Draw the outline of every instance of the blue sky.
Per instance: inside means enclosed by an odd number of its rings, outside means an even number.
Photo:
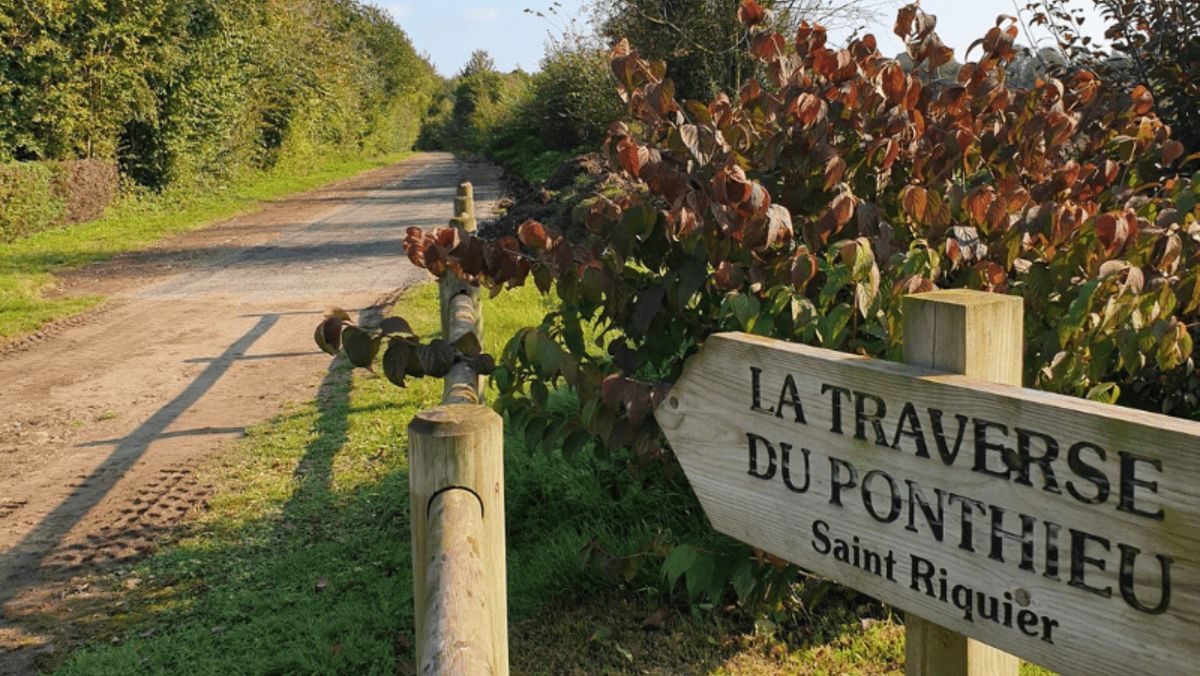
[[[474,49],[487,49],[501,70],[510,70],[518,65],[528,71],[536,70],[548,33],[560,34],[567,21],[576,15],[585,23],[589,17],[586,0],[560,0],[561,7],[556,18],[545,19],[527,14],[524,9],[546,10],[551,0],[445,0],[441,3],[415,0],[375,0],[377,4],[389,11],[409,35],[418,50],[429,55],[442,75],[450,76],[459,70]],[[945,42],[959,50],[958,57],[962,60],[962,49],[993,25],[997,15],[1015,13],[1014,0],[922,0],[921,7],[938,17],[938,31]],[[902,45],[891,32],[895,8],[904,3],[896,2],[891,10],[884,12],[885,21],[871,29],[885,54],[893,55],[902,50]],[[1100,32],[1099,22],[1092,10],[1091,18],[1085,25],[1094,36]],[[1074,0],[1077,6],[1091,8],[1091,3],[1086,0]],[[1026,37],[1022,31],[1021,42],[1026,45]],[[1022,7],[1027,0],[1015,0]]]

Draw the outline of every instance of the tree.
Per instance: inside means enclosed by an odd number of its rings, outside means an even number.
[[[597,0],[596,10],[602,35],[611,40],[625,38],[647,58],[666,61],[671,67],[679,94],[687,99],[706,100],[722,91],[733,91],[753,71],[754,65],[747,52],[746,34],[738,25],[739,0]],[[762,3],[765,9],[775,13],[775,20],[786,30],[794,29],[802,21],[855,32],[876,17],[878,10],[890,3],[885,0],[858,2],[851,0],[772,0]]]
[[[1036,0],[1025,7],[1033,24],[1048,27],[1071,67],[1093,69],[1110,82],[1128,88],[1140,83],[1146,85],[1153,94],[1158,115],[1170,125],[1188,152],[1200,152],[1200,3],[1195,0],[1091,0],[1105,23],[1104,38],[1110,42],[1108,46],[1096,44],[1090,37],[1081,34],[1080,28],[1086,20],[1078,7],[1072,7],[1070,0]]]
[[[497,73],[494,58],[485,50],[480,49],[472,51],[471,56],[458,75],[459,78],[466,78],[476,74],[493,74]]]

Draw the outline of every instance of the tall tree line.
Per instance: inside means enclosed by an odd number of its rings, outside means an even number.
[[[431,66],[414,49],[405,33],[380,9],[351,0],[24,0],[0,6],[0,161],[95,158],[116,160],[126,176],[152,189],[194,180],[221,179],[244,169],[264,169],[286,161],[304,162],[321,154],[386,152],[412,146],[437,79]]]

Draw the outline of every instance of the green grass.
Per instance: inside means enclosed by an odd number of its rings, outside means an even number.
[[[76,268],[148,245],[168,235],[198,228],[259,206],[263,201],[306,190],[377,167],[398,161],[405,155],[391,155],[377,158],[330,160],[301,175],[278,172],[254,175],[228,188],[205,195],[167,195],[126,200],[114,207],[102,218],[66,228],[42,232],[9,244],[0,244],[0,341],[32,332],[49,322],[67,317],[92,307],[102,301],[101,296],[45,298],[44,293],[54,286],[54,272]]]
[[[530,183],[536,183],[548,179],[559,167],[562,163],[578,155],[595,150],[591,148],[581,148],[567,151],[543,150],[536,143],[522,142],[508,145],[503,148],[492,151],[491,155],[494,160],[510,169]]]
[[[206,511],[152,556],[133,567],[92,581],[92,588],[108,595],[105,607],[77,608],[77,627],[61,622],[56,631],[92,636],[90,645],[66,657],[57,673],[73,675],[127,673],[152,674],[414,673],[411,573],[407,491],[406,424],[417,411],[438,403],[440,382],[423,378],[400,390],[339,360],[330,368],[318,398],[256,428],[206,473],[215,490]],[[903,630],[885,609],[848,594],[823,604],[782,642],[743,613],[677,603],[658,589],[656,568],[627,581],[606,579],[580,567],[579,553],[593,538],[612,551],[635,551],[658,531],[675,527],[663,506],[686,498],[628,481],[624,474],[584,453],[567,462],[559,453],[532,452],[512,433],[505,438],[511,653],[514,673],[703,673],[726,674],[803,673],[898,673],[903,663]],[[538,324],[549,306],[528,286],[486,302],[486,349],[496,354],[516,328]],[[402,297],[396,310],[426,336],[437,331],[437,287],[427,284]],[[659,627],[647,631],[642,620],[661,612]],[[572,402],[560,396],[556,405],[570,407]]]
[[[218,492],[187,533],[136,568],[107,581],[114,588],[126,588],[131,578],[140,581],[126,610],[92,629],[101,639],[120,638],[120,644],[87,649],[75,655],[62,669],[67,674],[128,673],[312,673],[392,673],[398,660],[411,655],[412,621],[406,462],[406,424],[417,411],[438,402],[439,382],[419,379],[404,391],[363,372],[351,374],[341,361],[330,370],[318,401],[299,407],[254,430],[211,473]],[[575,558],[604,511],[592,514],[581,508],[598,504],[604,491],[587,463],[567,464],[545,454],[531,454],[510,450],[507,485],[510,532],[509,570],[513,617],[528,617],[544,603],[573,593],[580,578]],[[546,309],[543,300],[531,289],[505,295],[502,311],[489,303],[486,347],[496,352],[517,327],[538,323]],[[436,286],[426,285],[405,298],[399,311],[424,333],[436,331]],[[610,509],[629,511],[647,508],[633,495]]]

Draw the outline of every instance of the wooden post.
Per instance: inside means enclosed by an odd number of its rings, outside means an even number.
[[[439,281],[439,294],[442,337],[452,343],[468,332],[473,332],[481,343],[483,338],[483,316],[480,290],[478,286],[467,284],[458,279],[453,274],[445,273]],[[464,364],[456,364],[444,381],[443,403],[484,403],[485,386],[483,377],[474,373]],[[458,186],[454,207],[457,217],[451,220],[451,225],[460,228],[465,232],[474,232],[476,228],[474,213],[473,186],[467,181]]]
[[[505,548],[503,469],[503,421],[494,411],[479,405],[443,405],[416,415],[409,427],[409,471],[412,530],[414,595],[418,668],[421,675],[448,674],[508,674],[507,603]]]
[[[475,232],[477,228],[473,195],[473,185],[469,182],[463,182],[458,187],[454,203],[453,217],[451,223],[462,228],[467,232]]]
[[[966,290],[945,290],[907,296],[903,299],[904,361],[911,364],[1009,385],[1021,386],[1023,350],[1023,303],[1020,297]],[[908,613],[906,617],[906,673],[910,676],[1017,676],[1020,662],[1016,657]]]
[[[482,342],[483,331],[482,322],[482,306],[477,298],[465,293],[461,293],[452,297],[443,308],[442,312],[444,320],[449,319],[444,325],[445,339],[453,343],[467,333],[473,333]],[[478,374],[465,363],[459,362],[454,365],[444,379],[443,404],[482,404],[485,400],[484,394],[486,386],[484,377]]]

